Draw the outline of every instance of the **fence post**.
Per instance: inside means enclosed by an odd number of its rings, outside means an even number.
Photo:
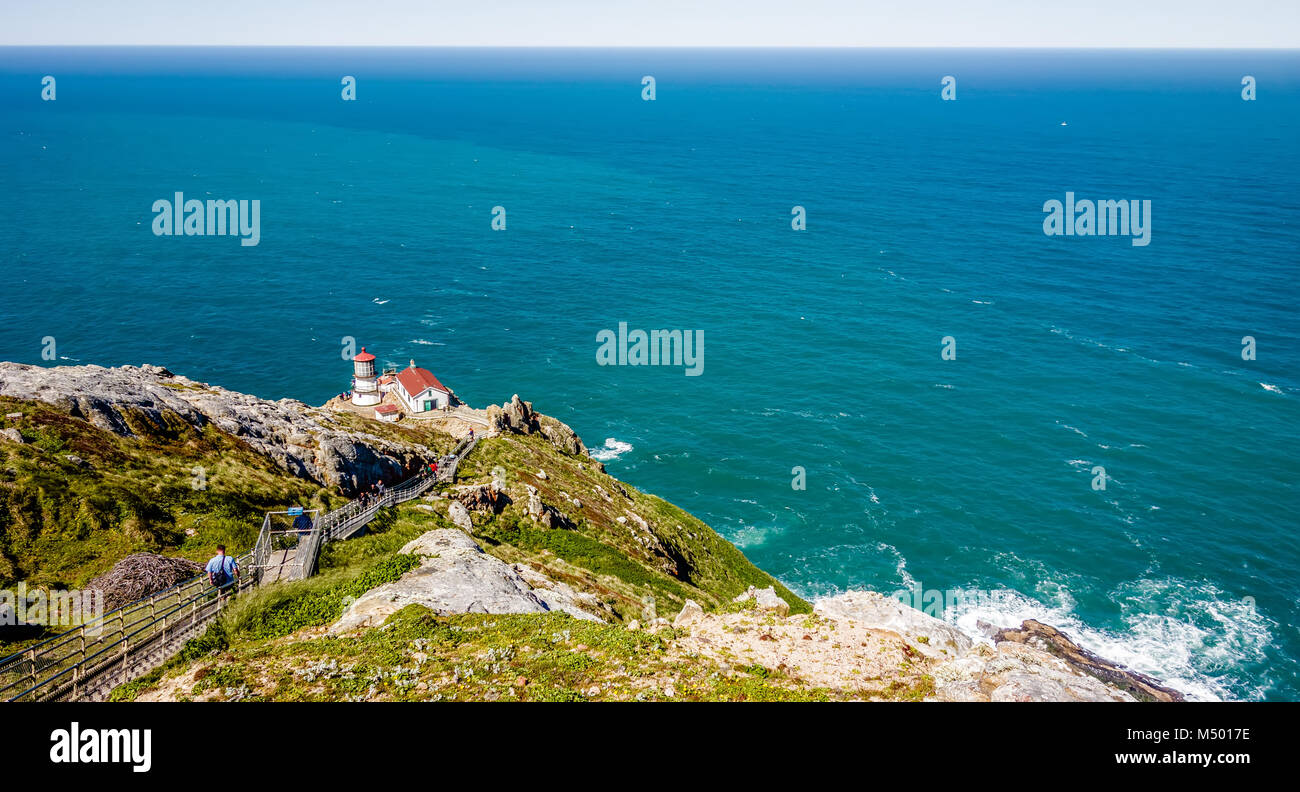
[[[127,672],[128,654],[128,640],[125,634],[124,618],[123,621],[121,657],[121,680],[120,684],[125,684],[129,681]]]

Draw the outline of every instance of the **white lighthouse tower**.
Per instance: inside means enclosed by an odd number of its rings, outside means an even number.
[[[382,398],[378,387],[375,369],[375,356],[366,352],[364,346],[361,352],[353,358],[354,368],[354,374],[352,390],[352,404],[360,406],[369,406],[379,404]]]

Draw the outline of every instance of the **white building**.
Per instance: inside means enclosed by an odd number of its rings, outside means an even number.
[[[409,414],[420,414],[444,408],[450,405],[451,393],[429,370],[416,367],[412,359],[409,367],[398,373],[393,391],[404,406]]]

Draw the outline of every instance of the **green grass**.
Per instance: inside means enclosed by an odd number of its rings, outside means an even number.
[[[418,556],[400,554],[366,562],[357,566],[332,570],[307,579],[258,589],[238,598],[222,618],[223,627],[229,634],[257,639],[286,636],[304,628],[328,624],[341,617],[349,602],[375,587],[399,579],[403,574],[419,565]]]
[[[296,701],[376,700],[411,701],[577,701],[610,700],[771,701],[826,700],[847,695],[809,686],[767,669],[726,670],[700,657],[684,657],[673,650],[678,634],[669,628],[653,633],[575,619],[565,614],[475,615],[440,616],[413,604],[390,616],[382,629],[366,630],[356,637],[318,636],[287,643],[248,640],[190,666],[195,684],[176,690],[176,698],[209,695],[222,700],[235,688],[245,700]],[[130,699],[164,681],[166,673],[147,681],[118,689],[117,699]]]
[[[813,607],[749,561],[741,551],[695,517],[658,497],[645,494],[597,470],[590,459],[562,454],[537,435],[485,438],[461,467],[462,476],[472,481],[488,482],[495,467],[507,470],[507,490],[516,503],[496,518],[475,528],[488,541],[515,548],[518,553],[498,552],[506,561],[528,560],[546,565],[546,552],[597,577],[609,576],[624,584],[593,592],[612,596],[616,612],[639,615],[643,601],[653,596],[662,615],[674,614],[688,596],[698,601],[707,609],[720,609],[749,587],[773,587],[794,613],[810,613]],[[560,531],[537,528],[520,510],[527,484],[536,487],[543,501],[564,513],[577,527]],[[638,540],[629,513],[644,518],[655,541],[649,546]],[[582,501],[582,508],[574,507],[564,494]],[[536,478],[537,470],[546,470],[547,480]],[[566,579],[572,585],[583,581]],[[630,522],[618,523],[619,516]]]
[[[323,547],[317,576],[246,592],[233,599],[225,613],[163,668],[113,692],[116,699],[130,700],[188,670],[194,682],[180,697],[298,700],[354,698],[584,700],[590,699],[819,700],[836,696],[756,665],[736,671],[675,654],[672,629],[652,633],[574,619],[564,614],[441,617],[410,607],[389,619],[388,626],[345,639],[310,631],[337,620],[350,600],[417,567],[419,559],[399,552],[405,544],[431,529],[451,527],[444,517],[411,504],[381,513],[362,536]],[[238,440],[210,426],[198,431],[174,415],[157,424],[127,412],[135,437],[119,437],[45,405],[0,399],[0,412],[24,412],[18,425],[27,443],[0,443],[0,584],[22,579],[31,585],[76,586],[129,553],[148,549],[203,560],[217,541],[237,549],[252,546],[264,511],[293,503],[328,510],[342,500],[313,484],[290,476]],[[475,536],[486,551],[510,563],[524,563],[597,598],[623,620],[641,619],[649,602],[659,615],[671,618],[689,597],[714,612],[753,608],[731,601],[749,586],[773,586],[795,613],[811,613],[811,606],[754,565],[706,524],[660,498],[645,494],[600,471],[591,459],[561,452],[540,436],[485,437],[461,467],[461,482],[486,483],[503,467],[512,504],[499,515],[475,514]],[[335,423],[390,439],[450,451],[452,439],[426,427],[381,424],[341,413]],[[536,487],[544,502],[564,514],[572,529],[543,529],[524,514],[525,483]],[[192,487],[195,467],[203,468],[205,487]],[[909,689],[890,692],[900,699],[919,695]]]
[[[161,552],[203,561],[218,542],[237,549],[252,546],[265,511],[291,503],[320,508],[334,507],[343,501],[312,483],[292,477],[236,439],[210,426],[199,432],[174,415],[159,426],[127,414],[137,437],[120,437],[43,404],[0,398],[0,413],[21,412],[25,417],[4,425],[18,427],[27,443],[0,442],[0,585],[9,586],[22,579],[30,586],[77,588],[125,556],[140,551]],[[69,454],[81,458],[81,464],[66,458]]]

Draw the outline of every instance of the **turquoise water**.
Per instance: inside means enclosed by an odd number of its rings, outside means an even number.
[[[0,49],[1,359],[44,364],[42,339],[55,338],[57,363],[155,364],[233,389],[318,403],[349,386],[341,342],[351,336],[393,366],[414,358],[475,406],[522,396],[572,425],[620,477],[698,514],[797,591],[811,598],[850,588],[948,590],[988,596],[946,614],[964,627],[1036,617],[1068,630],[1094,651],[1164,678],[1201,698],[1300,698],[1300,555],[1297,551],[1300,325],[1296,312],[1300,145],[1300,57],[1296,53],[571,51],[83,50]],[[1083,198],[1152,200],[1152,243],[1141,248],[1120,237],[1045,237],[1042,204],[1069,191]],[[179,190],[188,197],[261,200],[261,240],[153,236],[151,205]],[[681,367],[599,367],[596,334],[619,326],[703,330],[704,373],[688,378]],[[358,77],[358,101],[341,102],[339,76]],[[958,77],[958,101],[939,100],[940,78]],[[42,75],[57,76],[57,101],[40,101]],[[1257,77],[1258,101],[1241,101],[1243,74]],[[657,100],[641,101],[641,76],[656,76]],[[807,207],[807,231],[790,230],[794,205]],[[507,231],[491,230],[492,207],[507,208]],[[956,338],[957,359],[940,359],[942,337]],[[1241,359],[1245,335],[1257,339],[1257,360]],[[1092,489],[1097,464],[1109,475],[1105,491]],[[793,468],[806,469],[806,490],[792,489]]]

